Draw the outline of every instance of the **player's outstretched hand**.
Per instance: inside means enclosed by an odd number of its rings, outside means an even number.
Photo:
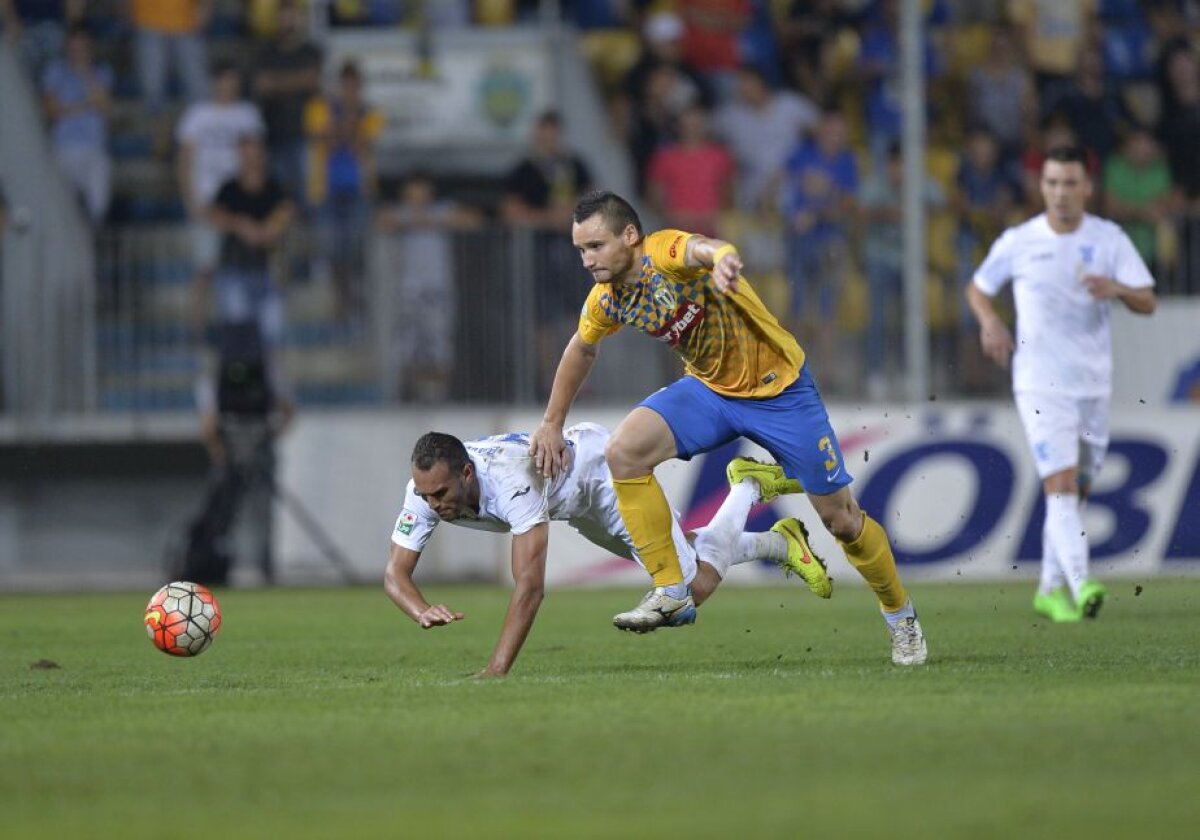
[[[1094,299],[1100,300],[1117,298],[1120,290],[1119,284],[1111,278],[1097,275],[1086,275],[1082,281]]]
[[[569,467],[569,456],[561,426],[542,422],[530,437],[529,452],[533,459],[535,467],[546,479],[553,479]]]
[[[981,329],[981,344],[986,355],[1001,367],[1007,367],[1014,349],[1014,344],[1012,336],[1006,325],[996,317],[984,323]]]
[[[737,293],[738,280],[744,266],[740,256],[735,252],[731,252],[724,255],[714,267],[712,275],[715,283],[720,291],[727,293]]]
[[[442,604],[438,604],[429,607],[418,616],[418,623],[424,629],[446,625],[465,618],[463,613],[454,611]]]

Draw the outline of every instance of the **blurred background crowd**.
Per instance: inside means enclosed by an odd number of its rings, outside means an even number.
[[[760,293],[810,347],[826,393],[872,399],[899,398],[902,269],[900,52],[896,0],[406,0],[93,0],[0,0],[2,29],[40,101],[48,146],[94,232],[96,287],[97,408],[115,410],[185,409],[195,404],[196,347],[212,322],[255,321],[267,348],[277,348],[301,405],[541,399],[588,285],[568,240],[570,209],[582,191],[611,184],[600,177],[620,157],[647,221],[728,238],[740,245]],[[1040,210],[1038,175],[1045,150],[1068,142],[1086,147],[1096,188],[1092,209],[1121,223],[1155,272],[1161,295],[1200,294],[1200,4],[1192,0],[925,0],[927,299],[937,389],[960,396],[1000,393],[1005,377],[983,364],[960,290],[1002,228]],[[354,53],[329,47],[343,30],[409,34],[395,49],[415,52],[416,75],[439,76],[437,40],[445,34],[516,27],[553,27],[585,61],[612,141],[578,149],[561,88],[529,121],[517,148],[461,166],[436,149],[406,150],[384,142],[398,106],[372,85],[389,72],[385,61],[370,73]],[[594,383],[595,396],[625,396],[619,378]],[[0,200],[0,230],[21,215]],[[403,113],[411,131],[437,114]],[[664,381],[675,372],[663,361],[650,378]]]

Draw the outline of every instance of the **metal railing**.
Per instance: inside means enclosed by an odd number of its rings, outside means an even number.
[[[590,283],[564,235],[498,228],[410,236],[363,230],[350,245],[357,254],[347,283],[339,283],[316,231],[300,227],[288,237],[273,266],[285,302],[282,365],[303,405],[370,405],[502,403],[535,405],[543,400]],[[9,234],[0,255],[8,274],[0,293],[6,348],[27,348],[3,356],[4,411],[11,414],[37,394],[37,403],[119,414],[190,411],[204,347],[204,312],[197,308],[187,230],[179,226],[120,228],[98,238],[95,298],[13,278],[43,276],[35,230]],[[902,298],[896,278],[878,277],[863,230],[854,228],[837,275],[823,278],[831,300],[826,313],[817,304],[796,311],[779,225],[731,217],[721,234],[740,244],[755,290],[805,346],[823,393],[834,399],[896,399],[904,397]],[[976,327],[962,303],[962,287],[983,243],[976,248],[931,248],[926,292],[933,394],[940,397],[997,396],[1007,392],[1006,374],[981,358]],[[581,399],[629,403],[672,380],[681,370],[671,352],[628,329],[608,341]],[[1157,277],[1164,292],[1195,291],[1200,224],[1181,228],[1181,246]],[[72,333],[94,336],[85,370],[95,370],[95,382],[63,374]]]

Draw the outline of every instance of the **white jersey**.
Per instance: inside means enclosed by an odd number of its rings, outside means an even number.
[[[191,104],[183,113],[176,131],[177,140],[192,147],[192,179],[196,197],[204,207],[212,202],[223,183],[237,174],[239,162],[238,141],[245,135],[262,136],[265,130],[263,119],[257,106],[247,101],[239,101],[227,104],[208,101]]]
[[[570,468],[548,483],[537,470],[528,451],[529,437],[527,433],[503,434],[464,443],[475,469],[480,491],[478,515],[459,517],[452,524],[480,530],[521,534],[546,521],[566,521],[589,540],[620,556],[634,558],[630,540],[617,509],[603,450],[610,434],[603,426],[585,422],[566,429],[564,436],[572,456]],[[413,481],[409,480],[403,507],[391,536],[396,545],[420,552],[441,520],[428,504],[416,494]]]
[[[1013,391],[1055,393],[1082,398],[1110,396],[1112,367],[1109,300],[1094,300],[1082,282],[1086,275],[1106,276],[1132,288],[1152,287],[1155,281],[1123,229],[1112,222],[1087,214],[1076,232],[1055,234],[1044,213],[1004,232],[995,243],[974,276],[975,287],[992,297],[1011,279],[1017,316],[1013,370]]]

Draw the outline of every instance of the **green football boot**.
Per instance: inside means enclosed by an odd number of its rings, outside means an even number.
[[[787,543],[787,560],[776,561],[786,575],[797,574],[803,579],[811,591],[819,597],[827,599],[832,595],[832,583],[827,575],[825,562],[811,550],[808,540],[808,532],[803,522],[795,518],[787,518],[779,521],[772,526],[771,530],[783,536]]]
[[[1107,590],[1100,582],[1094,579],[1088,579],[1081,585],[1078,600],[1078,610],[1082,617],[1095,620],[1107,596]]]
[[[769,502],[782,494],[803,493],[803,488],[798,480],[786,477],[781,466],[762,462],[746,457],[736,457],[728,463],[726,471],[729,484],[732,488],[747,478],[752,478],[758,483],[760,502]]]
[[[1065,623],[1078,622],[1082,617],[1080,612],[1065,589],[1059,588],[1048,594],[1037,592],[1033,600],[1033,609],[1039,614],[1057,623]]]

